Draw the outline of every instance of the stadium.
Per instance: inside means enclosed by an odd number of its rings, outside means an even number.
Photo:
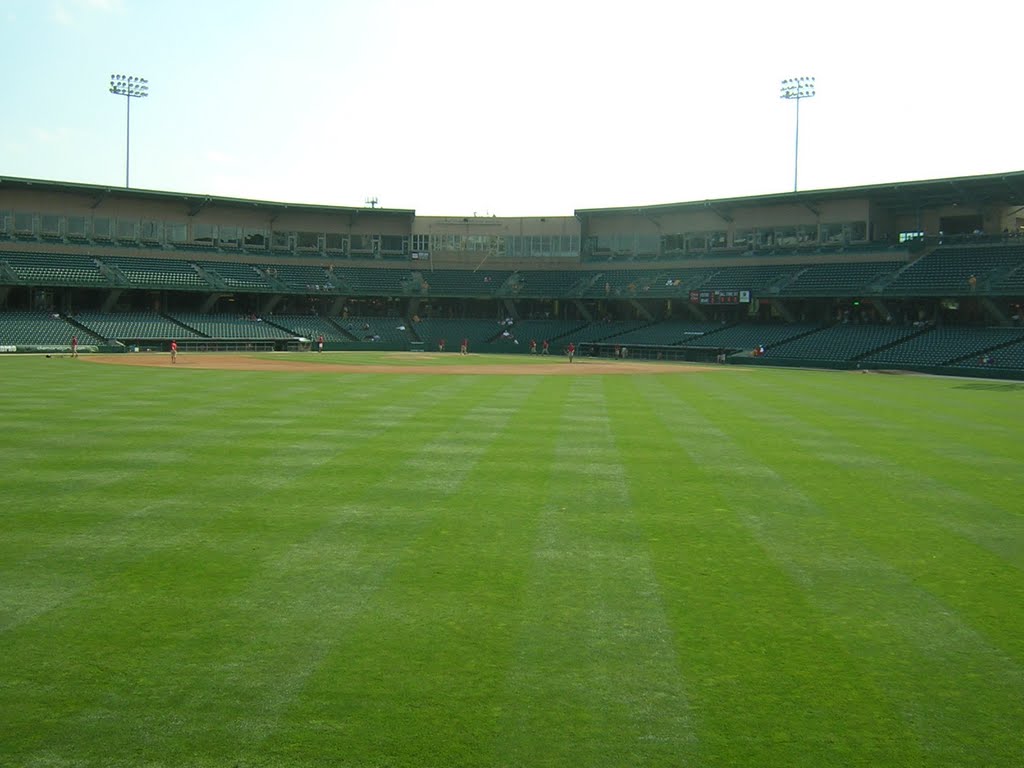
[[[0,764],[24,766],[959,766],[1015,766],[1024,760],[1024,418],[1024,171],[1000,174],[622,208],[578,209],[571,217],[418,216],[414,210],[274,202],[22,178],[0,178],[0,349],[4,535],[0,537]]]
[[[909,370],[1011,378],[1024,378],[1024,171],[1014,173],[627,208],[576,210],[574,217],[420,217],[410,210],[326,207],[6,178],[0,181],[0,346],[9,351],[57,351],[76,337],[84,350],[166,350],[173,338],[183,351],[300,350],[322,337],[326,350],[436,350],[442,338],[453,353],[464,338],[475,352],[528,353],[531,341],[560,350],[572,341],[584,356],[641,358],[818,367]]]

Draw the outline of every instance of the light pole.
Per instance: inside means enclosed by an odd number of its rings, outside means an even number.
[[[783,80],[781,87],[781,98],[789,100],[795,100],[796,104],[795,158],[794,163],[794,192],[797,192],[799,146],[799,108],[801,99],[813,97],[815,93],[815,77],[799,77]]]
[[[143,98],[148,96],[148,81],[140,77],[117,74],[111,74],[109,92],[115,95],[126,96],[126,188],[129,187],[130,141],[130,106],[132,98]]]

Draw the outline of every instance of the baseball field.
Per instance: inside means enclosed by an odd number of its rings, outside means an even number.
[[[444,355],[331,353],[251,356],[183,355],[175,366],[163,354],[70,358],[31,356],[0,358],[0,765],[30,767],[511,766],[873,766],[1018,766],[1024,764],[1024,384],[933,377],[580,360]]]

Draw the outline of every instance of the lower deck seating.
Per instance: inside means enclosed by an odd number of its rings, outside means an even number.
[[[825,362],[848,362],[919,333],[920,329],[912,327],[880,325],[848,325],[842,324],[826,328],[780,344],[767,346],[766,357]]]
[[[135,341],[151,341],[175,339],[198,338],[198,334],[172,321],[157,313],[149,312],[108,313],[90,312],[82,312],[75,316],[76,321],[83,325],[100,338],[124,342]]]
[[[903,366],[943,366],[965,358],[969,360],[980,359],[986,351],[1018,340],[1024,340],[1024,329],[996,328],[936,328],[864,358],[864,362],[875,364],[891,364],[896,367]]]
[[[13,311],[0,313],[0,346],[70,345],[72,338],[77,336],[80,342],[94,342],[99,340],[94,338],[86,338],[87,334],[58,314],[39,311]]]
[[[265,323],[257,317],[227,314],[175,313],[171,317],[178,322],[198,332],[202,337],[214,339],[267,340],[288,340],[294,338],[294,335],[270,323]]]

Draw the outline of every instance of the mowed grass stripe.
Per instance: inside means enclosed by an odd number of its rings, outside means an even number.
[[[666,413],[678,414],[685,424],[706,411],[719,417],[719,440],[701,451],[701,461],[722,471],[759,461],[764,469],[752,473],[752,482],[734,484],[730,500],[767,551],[806,590],[812,602],[831,616],[832,630],[856,658],[873,660],[858,673],[885,691],[921,751],[922,764],[944,765],[976,754],[996,765],[1022,750],[1020,730],[1014,726],[1024,697],[1020,664],[991,631],[1021,603],[1006,597],[1013,589],[1013,567],[993,561],[991,553],[969,545],[939,528],[919,534],[914,507],[885,506],[886,496],[865,498],[860,488],[884,488],[878,478],[858,477],[843,491],[846,472],[786,447],[791,437],[736,419],[726,419],[709,397],[660,404]],[[983,605],[965,612],[950,610],[950,586],[991,582],[984,568],[1001,567],[1007,587],[992,595],[975,594]],[[922,571],[942,571],[925,578]],[[980,615],[992,620],[972,621]]]
[[[106,749],[122,735],[133,740],[125,749],[146,749],[144,734],[162,743],[191,738],[181,727],[198,727],[201,721],[180,716],[198,703],[181,701],[172,694],[177,688],[201,687],[206,671],[193,663],[197,655],[222,653],[233,624],[220,601],[261,570],[261,558],[288,544],[290,536],[318,525],[321,516],[329,513],[318,501],[324,485],[309,483],[299,474],[296,487],[305,487],[314,500],[306,504],[294,488],[282,488],[276,499],[252,488],[252,484],[232,474],[232,464],[208,465],[198,449],[199,464],[182,468],[182,476],[203,472],[220,494],[211,499],[197,494],[187,527],[190,541],[169,551],[159,536],[156,550],[148,545],[146,536],[121,537],[122,546],[113,556],[110,572],[84,589],[74,605],[3,640],[16,654],[19,642],[28,648],[56,643],[64,653],[39,659],[41,663],[23,671],[30,677],[22,683],[30,703],[41,682],[60,670],[75,692],[61,703],[68,709],[46,712],[61,736],[47,737],[41,728],[31,734],[42,743],[75,738],[77,731],[65,719],[78,709],[80,726],[94,733],[105,730],[99,714],[107,700],[138,704],[140,716],[154,709],[156,721],[138,724],[136,729],[114,719],[106,723],[111,732],[96,747]],[[353,473],[357,486],[372,487],[375,472],[381,478],[394,469],[386,462],[372,462]],[[394,380],[381,385],[384,407],[402,393]],[[139,686],[137,672],[154,669],[153,692]],[[390,423],[385,441],[390,444],[407,436],[401,425]],[[423,392],[424,382],[406,381],[408,391]],[[176,674],[165,680],[157,672],[173,668]],[[200,432],[178,422],[178,427],[196,437]],[[106,565],[93,563],[90,569],[103,575]],[[216,729],[211,729],[210,747],[217,744]],[[20,711],[27,717],[39,716],[28,707]],[[252,442],[240,450],[255,453]],[[130,670],[118,670],[118,663],[129,664]],[[354,446],[338,444],[340,453]],[[182,658],[180,666],[173,657],[178,652]]]
[[[1020,573],[1024,560],[1024,514],[1010,508],[1024,491],[1024,475],[976,460],[965,472],[961,458],[949,459],[929,447],[957,442],[958,434],[985,417],[979,408],[960,408],[941,397],[943,412],[965,413],[957,431],[946,416],[927,438],[924,449],[904,458],[902,449],[920,418],[911,415],[920,379],[910,391],[887,381],[887,403],[904,398],[887,423],[903,432],[897,440],[881,439],[871,430],[858,425],[870,423],[871,414],[845,419],[845,425],[822,421],[832,410],[821,396],[800,398],[805,419],[776,431],[775,420],[791,412],[796,403],[780,392],[754,397],[736,389],[728,395],[737,412],[750,411],[756,398],[758,419],[735,437],[735,442],[759,447],[767,435],[785,449],[772,452],[767,462],[789,482],[802,488],[822,506],[842,512],[854,522],[861,542],[939,597],[1018,663],[1024,663],[1024,638],[999,618],[1012,606],[1024,604]],[[875,385],[862,377],[834,377],[832,389],[842,391]],[[998,507],[981,494],[995,485],[1003,488]],[[914,546],[907,547],[906,532],[913,531]],[[818,444],[827,437],[833,444],[828,450]],[[869,501],[860,490],[870,488]],[[822,423],[834,424],[830,431],[823,428]],[[962,577],[966,570],[973,575],[969,580]]]
[[[613,404],[606,399],[602,379],[588,378],[559,384],[566,390],[551,428],[557,436],[546,494],[530,550],[523,555],[529,564],[516,646],[516,663],[509,671],[506,696],[507,712],[499,764],[539,766],[685,764],[693,754],[693,737],[685,691],[646,540],[638,526],[626,476],[625,458],[615,444],[608,420]]]
[[[773,766],[870,764],[875,765],[912,765],[920,758],[911,733],[899,724],[899,711],[882,687],[864,679],[867,662],[857,658],[837,633],[833,622],[792,571],[750,526],[750,514],[768,514],[787,503],[768,489],[757,491],[768,470],[757,460],[733,450],[727,430],[732,426],[742,428],[743,416],[704,415],[697,407],[696,389],[675,380],[648,377],[607,382],[618,390],[614,400],[633,404],[611,415],[620,451],[633,457],[629,465],[630,486],[648,536],[691,698],[695,731],[703,753],[721,764]]]
[[[391,576],[374,595],[374,600],[349,623],[345,634],[290,709],[287,723],[260,750],[277,764],[293,764],[313,747],[355,764],[418,765],[487,764],[491,746],[500,734],[502,705],[500,685],[510,662],[512,633],[525,561],[522,555],[537,513],[531,502],[536,483],[543,487],[547,479],[523,471],[524,465],[550,454],[548,395],[540,390],[543,380],[535,378],[486,377],[486,399],[458,399],[443,408],[434,403],[432,410],[439,424],[431,441],[414,442],[417,462],[435,456],[434,465],[418,471],[430,482],[421,486],[400,472],[395,489],[404,494],[406,511],[430,519],[415,547],[405,549]],[[474,446],[473,454],[452,451],[454,445]],[[393,513],[382,509],[382,527]]]

